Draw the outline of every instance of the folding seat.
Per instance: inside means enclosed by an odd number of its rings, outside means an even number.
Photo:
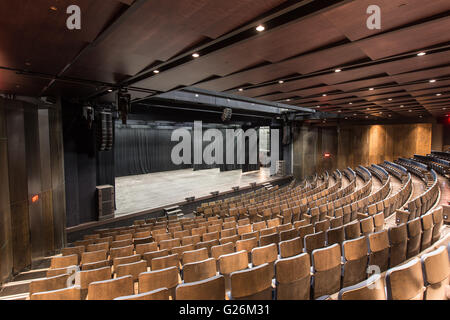
[[[70,275],[68,274],[59,275],[54,277],[40,279],[31,281],[29,285],[29,290],[30,298],[34,294],[40,292],[45,292],[50,291],[67,288],[68,286],[72,286],[74,284],[68,283]]]
[[[211,256],[211,247],[215,246],[220,245],[218,238],[213,240],[207,241],[197,243],[196,245],[196,249],[207,248],[209,256]]]
[[[133,244],[128,246],[117,248],[111,248],[110,251],[110,256],[111,260],[118,257],[123,257],[130,256],[134,254],[134,248]]]
[[[227,217],[225,218],[224,219],[224,223],[235,222],[235,220],[236,222],[235,217]]]
[[[98,281],[90,283],[88,289],[88,294],[89,300],[112,300],[117,297],[126,296],[134,294],[134,286],[132,276],[128,275],[123,277],[109,280]]]
[[[78,265],[78,260],[79,258],[77,254],[72,254],[74,255],[52,257],[50,267],[50,269],[55,269],[67,267],[75,265]],[[46,290],[44,291],[48,291],[50,290]]]
[[[369,216],[371,217],[365,218],[360,220],[360,224],[362,235],[368,235],[374,232],[374,223],[373,216]]]
[[[313,293],[312,295],[314,300],[325,295],[330,295],[340,291],[341,275],[341,248],[337,243],[329,247],[314,250],[312,253],[312,262],[314,273],[312,284]]]
[[[225,300],[225,278],[221,274],[216,276],[205,280],[194,282],[188,283],[184,283],[177,286],[176,291],[176,300]]]
[[[177,231],[173,233],[173,237],[176,238],[182,239],[183,237],[187,237],[191,235],[189,230],[184,230],[180,231]]]
[[[310,269],[311,271],[310,256],[306,253],[301,253],[303,254],[294,255],[290,257],[277,260],[275,264],[276,292],[276,300],[310,300],[311,276]],[[282,243],[280,243],[280,252],[282,247]],[[297,242],[300,242],[300,238],[298,238]]]
[[[229,243],[233,243],[234,244],[240,239],[238,235],[233,235],[235,236],[223,237],[219,240],[221,246],[222,245]]]
[[[146,238],[151,236],[151,231],[140,231],[135,233],[133,238]]]
[[[231,285],[230,296],[230,300],[272,300],[272,279],[274,275],[274,271],[273,267],[267,264],[265,264],[246,270],[242,270],[231,273],[230,278]]]
[[[391,268],[398,265],[406,260],[407,254],[407,244],[408,240],[407,233],[407,228],[406,224],[402,224],[397,226],[391,227],[388,231],[389,235],[390,247],[390,252],[389,267]]]
[[[208,233],[212,233],[216,232],[220,233],[220,232],[222,229],[222,225],[220,224],[214,224],[216,225],[211,225],[207,227],[207,231]]]
[[[102,243],[106,242],[110,244],[113,242],[113,236],[109,236],[105,237],[96,239],[93,240],[95,244]]]
[[[81,256],[84,251],[85,253],[85,246],[76,246],[74,247],[70,247],[62,248],[61,250],[61,254],[64,256],[74,255],[74,254],[78,255],[79,261],[81,261]]]
[[[248,260],[251,260],[251,254],[252,250],[258,246],[258,240],[254,237],[255,238],[251,238],[237,241],[236,244],[236,251],[238,252],[243,250],[247,251],[248,255]]]
[[[265,246],[274,243],[277,245],[278,245],[279,241],[279,234],[275,232],[274,233],[263,235],[260,236],[259,242],[259,246]]]
[[[374,232],[377,232],[383,230],[384,226],[384,214],[382,213],[378,213],[373,216],[374,228]]]
[[[305,251],[309,253],[311,255],[313,250],[325,247],[325,232],[317,232],[319,233],[315,233],[305,236],[304,241],[304,245]]]
[[[247,269],[249,266],[248,254],[247,251],[244,250],[225,255],[219,256],[219,268],[220,272],[225,278],[225,286],[228,291],[230,287],[230,274],[236,271]]]
[[[408,259],[416,255],[420,252],[421,246],[422,231],[420,218],[416,218],[416,219],[409,221],[407,224],[408,239],[407,246],[407,259]],[[429,239],[431,242],[431,233],[428,235],[430,235]],[[429,245],[428,243],[427,248]]]
[[[158,250],[158,247],[156,242],[151,242],[153,243],[149,243],[139,244],[135,245],[135,250],[137,255],[138,254],[142,255],[147,252],[150,252]]]
[[[161,257],[153,258],[151,261],[151,269],[152,271],[164,269],[174,266],[178,268],[179,268],[179,259],[177,254],[171,254],[173,255],[169,255]]]
[[[326,231],[326,237],[327,245],[329,246],[334,244],[337,243],[341,245],[345,240],[345,238],[344,227],[342,226],[340,227],[329,229]]]
[[[216,260],[213,258],[208,258],[208,259],[196,262],[184,264],[183,267],[183,279],[185,283],[199,281],[216,276],[217,270]]]
[[[345,225],[344,226],[345,237],[347,241],[348,240],[359,238],[361,235],[360,221],[354,221]]]
[[[433,223],[434,223],[432,235],[432,244],[439,240],[440,236],[441,236],[440,231],[443,225],[443,211],[442,207],[438,207],[432,211],[433,213]]]
[[[96,269],[106,267],[111,265],[111,261],[109,260],[102,260],[104,261],[100,261],[91,263],[82,264],[81,266],[81,270],[83,270],[83,271]]]
[[[167,288],[171,297],[175,299],[175,289],[179,282],[179,275],[178,268],[174,267],[169,267],[162,269],[148,272],[144,272],[139,275],[139,293],[149,292],[161,288]]]
[[[360,282],[366,279],[367,275],[366,271],[368,266],[368,248],[366,235],[361,237],[356,239],[344,241],[342,245],[342,251],[344,264],[343,265],[343,273],[342,286],[345,287],[351,286]]]
[[[338,297],[339,300],[386,300],[386,295],[385,290],[382,279],[380,274],[375,274],[366,280],[352,286],[346,287],[340,290]]]
[[[113,261],[114,272],[116,272],[117,268],[118,265],[122,264],[126,264],[140,261],[142,257],[142,256],[138,254],[126,257],[124,257],[114,258]]]
[[[275,218],[273,219],[267,220],[267,228],[277,227],[277,226],[281,225],[281,222],[279,218]]]
[[[322,221],[317,222],[314,226],[316,234],[318,232],[326,232],[330,227],[330,221],[327,219]]]
[[[422,228],[421,251],[425,250],[426,249],[431,245],[433,234],[433,228],[434,224],[433,219],[433,212],[429,212],[421,216]]]
[[[43,292],[36,293],[31,295],[30,299],[33,300],[81,300],[80,290],[80,286],[72,286],[72,287],[61,289]]]
[[[252,225],[250,224],[246,224],[248,225],[242,225],[238,226],[237,231],[239,236],[240,235],[245,234],[245,233],[249,233],[253,231],[252,229]]]
[[[251,252],[251,259],[253,267],[261,265],[266,263],[269,264],[273,269],[274,265],[274,264],[278,257],[278,248],[277,244],[273,243],[269,245],[253,248]]]
[[[154,241],[153,237],[149,236],[150,237],[138,238],[134,238],[133,241],[134,245],[136,246],[140,244],[145,244],[154,242]]]
[[[290,240],[282,241],[279,244],[279,249],[280,257],[282,258],[286,258],[301,254],[303,251],[303,243],[302,238],[298,237]]]
[[[169,292],[167,288],[162,288],[148,292],[127,296],[115,298],[114,300],[124,300],[129,301],[138,300],[169,300]]]
[[[343,226],[343,217],[338,217],[330,219],[330,228],[336,228],[342,226]]]
[[[144,260],[139,260],[141,261],[129,263],[117,265],[117,267],[115,270],[117,277],[123,277],[121,276],[131,275],[133,279],[133,281],[137,281],[140,273],[148,271],[147,270],[147,262]],[[152,262],[152,266],[155,261],[155,259]],[[163,258],[157,258],[160,259],[165,259]]]
[[[112,242],[110,246],[111,250],[113,248],[119,248],[128,246],[133,244],[133,240],[131,239],[126,239],[128,240],[114,241]]]
[[[369,245],[369,265],[374,265],[379,267],[381,272],[387,271],[389,264],[389,260],[390,248],[388,234],[388,230],[384,230],[379,232],[368,235]]]
[[[418,258],[415,258],[407,263],[397,267],[388,270],[385,279],[387,296],[388,300],[423,300],[425,290],[421,262]]]
[[[219,240],[220,238],[220,233],[217,231],[214,232],[206,233],[202,235],[202,241],[205,242],[213,240]]]
[[[283,231],[282,230],[279,234],[280,238],[280,241],[284,241],[292,239],[298,237],[298,230],[294,228],[290,229],[287,230]]]
[[[194,244],[195,245],[200,242],[201,242],[201,236],[199,235],[193,235],[191,236],[184,237],[181,239],[182,245]]]
[[[76,240],[78,241],[74,241],[73,244],[74,247],[80,246],[84,246],[86,249],[89,244],[94,244],[94,240]]]
[[[299,234],[299,236],[302,240],[303,242],[304,237],[310,234],[313,234],[314,232],[314,226],[311,224],[307,224],[309,225],[303,226],[298,228]]]
[[[230,221],[232,222],[224,222],[223,226],[223,230],[234,228],[232,229],[236,229],[237,225],[238,224],[234,221]],[[250,224],[250,223],[251,222],[247,223]]]
[[[111,279],[112,272],[111,271],[111,267],[106,267],[85,271],[81,271],[76,279],[76,283],[80,288],[80,295],[81,299],[85,300],[88,293],[89,284],[93,282],[107,280]]]
[[[267,226],[265,221],[261,221],[259,222],[253,223],[252,228],[253,226],[253,231],[259,231],[263,229],[266,229],[267,227]]]
[[[114,239],[115,241],[112,243],[114,244],[114,242],[128,240],[132,240],[133,238],[133,234],[129,233],[125,233],[127,234],[120,234],[115,236]]]
[[[151,267],[152,260],[155,258],[164,257],[164,256],[168,256],[169,254],[168,250],[159,250],[157,251],[147,252],[142,255],[142,259],[147,261],[147,267]]]
[[[352,210],[350,205],[347,205],[343,207],[343,222],[344,224],[348,224],[351,220],[352,217],[351,216]]]
[[[182,265],[184,265],[190,263],[201,261],[205,260],[209,258],[208,249],[206,248],[200,248],[202,249],[187,251],[183,252],[181,259]]]
[[[306,220],[301,220],[299,221],[295,221],[294,224],[294,228],[299,229],[300,227],[309,225],[309,222]]]
[[[225,229],[220,232],[220,236],[219,241],[220,239],[220,238],[229,237],[235,235],[236,235],[236,229],[234,228],[228,228],[230,229]]]
[[[422,256],[421,259],[426,288],[425,297],[426,300],[446,300],[446,287],[449,287],[450,269],[449,254],[445,246],[442,246],[437,249]]]
[[[207,227],[205,226],[201,226],[203,227],[194,228],[191,230],[191,234],[194,236],[195,235],[200,235],[200,236],[207,232]]]
[[[258,232],[260,233],[260,237],[266,235],[270,234],[277,233],[277,228],[275,227],[272,227],[268,228],[262,229]]]
[[[100,234],[93,234],[89,235],[84,235],[83,238],[85,240],[89,240],[96,239],[100,238]]]
[[[86,248],[86,252],[90,252],[97,251],[105,250],[105,251],[109,252],[110,246],[111,245],[107,242],[103,242],[105,243],[89,244]]]

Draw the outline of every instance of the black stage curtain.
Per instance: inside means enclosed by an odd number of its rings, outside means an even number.
[[[116,177],[144,174],[158,172],[183,169],[193,167],[188,164],[176,165],[172,163],[171,156],[172,149],[178,142],[171,142],[172,129],[150,128],[115,127],[115,171]]]

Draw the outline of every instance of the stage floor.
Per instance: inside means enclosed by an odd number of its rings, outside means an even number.
[[[116,178],[116,201],[117,209],[115,213],[116,217],[165,206],[175,203],[185,201],[185,197],[194,196],[197,198],[210,195],[209,193],[213,191],[218,191],[222,192],[231,190],[232,187],[237,186],[243,187],[248,186],[250,182],[262,183],[270,180],[270,168],[263,168],[259,171],[244,173],[238,170],[222,172],[218,169],[212,169],[195,171],[188,169],[131,176]]]

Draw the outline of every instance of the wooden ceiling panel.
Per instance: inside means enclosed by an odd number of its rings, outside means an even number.
[[[435,0],[431,1],[415,0],[356,0],[333,9],[323,14],[331,23],[350,39],[354,41],[379,34],[410,23],[450,10],[450,2],[447,0]],[[371,30],[367,28],[366,21],[369,16],[366,12],[369,5],[378,5],[381,9],[381,30]]]
[[[368,56],[374,60],[376,60],[416,50],[418,50],[450,41],[450,33],[447,31],[450,30],[450,19],[447,17],[398,30],[359,41],[356,43]]]
[[[13,72],[5,70],[0,70],[0,92],[4,93],[13,94],[17,94],[19,91],[21,95],[38,96],[43,88],[48,84],[48,80],[39,78],[26,76],[17,74]]]
[[[406,73],[397,75],[393,75],[391,78],[400,84],[407,82],[411,82],[421,80],[429,80],[439,78],[439,77],[450,76],[450,66],[446,67],[433,68],[431,69],[421,71]]]
[[[443,65],[450,64],[450,53],[446,51],[444,52],[429,54],[421,57],[417,56],[383,64],[382,67],[387,74],[393,75],[430,68]]]
[[[344,83],[334,85],[333,88],[336,88],[337,90],[346,91],[353,91],[361,89],[374,87],[380,85],[386,84],[392,82],[392,79],[389,77],[379,77],[377,78],[365,80],[355,81]]]

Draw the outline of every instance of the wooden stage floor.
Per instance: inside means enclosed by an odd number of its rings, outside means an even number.
[[[116,217],[165,206],[184,201],[186,197],[194,196],[197,198],[204,196],[209,196],[211,191],[218,191],[222,192],[231,190],[232,187],[237,186],[243,187],[248,185],[252,182],[261,183],[271,180],[269,168],[263,168],[259,171],[244,173],[238,170],[222,172],[218,169],[213,169],[194,171],[191,169],[187,169],[116,178],[116,201],[117,209],[115,213]]]

